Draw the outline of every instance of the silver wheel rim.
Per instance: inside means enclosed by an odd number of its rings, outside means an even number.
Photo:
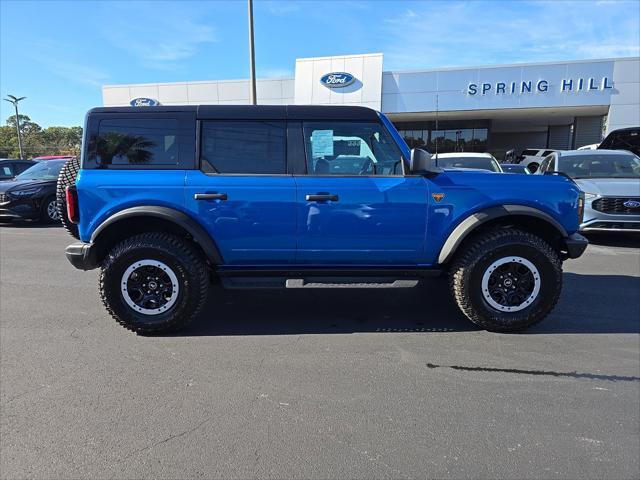
[[[146,259],[137,261],[128,267],[121,278],[121,293],[128,306],[137,312],[146,315],[157,315],[167,311],[175,304],[179,293],[179,285],[177,277],[171,268],[162,262],[157,260]]]
[[[52,220],[59,220],[59,214],[57,208],[57,202],[58,201],[54,200],[48,203],[47,208],[47,213],[48,217]]]
[[[483,297],[491,307],[502,312],[516,312],[527,308],[538,296],[541,286],[541,278],[538,269],[527,259],[517,256],[508,256],[494,261],[484,272],[481,285]],[[514,270],[522,273],[518,275],[509,272]],[[518,303],[514,304],[513,298],[519,298]]]

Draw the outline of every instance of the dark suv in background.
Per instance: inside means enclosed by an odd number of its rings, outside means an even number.
[[[26,219],[37,220],[47,223],[58,222],[60,218],[57,210],[56,197],[56,183],[61,169],[68,160],[49,160],[38,162],[32,162],[31,166],[11,180],[0,181],[0,221],[9,221],[19,219]]]
[[[9,180],[20,174],[32,166],[37,162],[29,160],[9,159],[0,159],[0,181]]]

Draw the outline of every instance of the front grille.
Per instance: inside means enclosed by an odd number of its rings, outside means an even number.
[[[594,222],[585,227],[583,231],[598,230],[619,230],[640,231],[640,222]]]
[[[640,197],[604,197],[596,200],[592,203],[593,209],[608,214],[635,214],[640,215],[640,207],[631,207],[623,205],[625,202],[632,201],[640,202]]]

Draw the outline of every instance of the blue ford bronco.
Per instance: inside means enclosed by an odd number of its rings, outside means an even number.
[[[67,163],[58,180],[58,207],[67,230],[80,241],[67,246],[66,257],[75,267],[84,270],[100,268],[99,291],[106,309],[122,326],[141,334],[163,333],[184,327],[202,309],[210,282],[218,278],[226,288],[298,288],[345,284],[361,287],[393,285],[396,281],[445,274],[458,307],[473,323],[492,331],[517,331],[542,320],[558,302],[562,283],[562,261],[582,255],[588,242],[577,233],[585,203],[581,191],[570,179],[561,175],[526,176],[440,168],[427,151],[409,148],[385,115],[364,107],[328,106],[170,106],[97,108],[87,114],[81,161]]]

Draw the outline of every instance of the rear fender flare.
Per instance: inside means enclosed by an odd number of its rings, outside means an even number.
[[[508,217],[514,215],[521,215],[534,217],[545,221],[555,228],[560,236],[565,239],[568,235],[563,226],[556,220],[548,214],[538,209],[521,205],[511,205],[507,204],[488,208],[470,215],[463,220],[449,235],[443,245],[438,258],[438,264],[443,264],[449,261],[453,256],[457,249],[467,236],[484,223],[502,217]]]
[[[122,210],[112,215],[102,222],[94,231],[91,236],[91,243],[95,244],[98,240],[101,234],[109,227],[122,220],[138,217],[151,217],[161,219],[175,224],[187,231],[200,246],[204,252],[207,258],[212,264],[217,265],[223,264],[223,260],[219,250],[216,244],[211,237],[201,225],[191,217],[180,211],[171,208],[158,206],[137,206]]]

